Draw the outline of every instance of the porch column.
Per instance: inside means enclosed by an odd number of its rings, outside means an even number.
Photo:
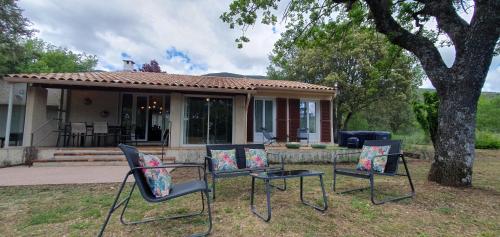
[[[9,147],[10,139],[11,125],[13,105],[13,98],[14,88],[14,84],[10,83],[8,83],[9,89],[8,106],[6,122],[5,137],[4,146],[5,148]]]
[[[238,95],[234,97],[234,107],[233,130],[233,143],[238,144],[245,144],[247,139],[247,132],[246,125],[247,127],[246,118],[247,115],[246,110],[246,96],[242,95]]]
[[[180,147],[182,143],[181,138],[182,140],[182,114],[183,102],[182,95],[179,93],[172,93],[170,99],[171,97],[170,117],[171,121],[170,142],[170,146],[173,147]]]
[[[25,116],[24,130],[23,137],[23,146],[31,146],[32,138],[32,133],[47,121],[46,111],[47,105],[47,91],[45,88],[28,86],[27,89],[26,107]]]

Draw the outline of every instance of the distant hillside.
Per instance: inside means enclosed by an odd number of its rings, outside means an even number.
[[[232,73],[226,72],[222,72],[218,73],[211,73],[203,75],[204,76],[210,76],[227,77],[242,78],[247,77],[245,78],[262,79],[268,79],[264,76],[258,75],[244,75]]]

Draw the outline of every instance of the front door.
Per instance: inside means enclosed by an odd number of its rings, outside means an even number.
[[[169,118],[169,98],[170,97],[158,94],[138,94],[126,93],[122,95],[122,111],[121,122],[122,126],[128,128],[130,131],[132,139],[138,141],[161,141],[163,132],[167,129],[166,125]]]

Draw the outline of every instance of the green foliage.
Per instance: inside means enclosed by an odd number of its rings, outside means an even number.
[[[22,54],[23,48],[17,43],[23,39],[28,38],[33,34],[33,30],[29,28],[30,23],[28,19],[22,16],[22,10],[17,5],[15,0],[0,0],[0,71],[0,75],[8,73],[14,72],[20,56]]]
[[[349,25],[348,23],[332,23],[319,26],[314,29],[314,35],[297,41],[288,35],[295,34],[289,30],[276,44],[271,57],[271,64],[268,69],[268,76],[273,79],[279,79],[294,80],[333,87],[337,85],[339,89],[337,100],[340,127],[347,128],[350,118],[360,111],[375,107],[384,109],[376,113],[391,119],[391,123],[397,131],[408,118],[406,111],[415,90],[421,82],[421,71],[414,58],[392,44],[383,36],[366,27]]]
[[[438,119],[439,97],[438,99],[437,93],[433,92],[424,92],[423,97],[423,101],[415,101],[413,106],[414,112],[416,116],[416,119],[422,128],[430,137],[434,145],[436,144],[437,135]]]
[[[21,62],[16,66],[16,71],[26,73],[42,73],[73,72],[80,72],[91,71],[96,66],[97,62],[96,56],[83,53],[75,53],[70,50],[52,45],[38,39],[28,39],[22,45],[24,52]]]
[[[488,131],[498,133],[500,133],[500,95],[496,94],[483,94],[479,100],[478,104],[477,115],[477,129],[484,131]]]
[[[489,132],[481,131],[477,130],[479,131],[476,131],[476,136],[475,147],[478,149],[500,149],[500,135]]]

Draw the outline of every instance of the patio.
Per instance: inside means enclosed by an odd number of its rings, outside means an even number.
[[[496,151],[478,150],[475,171],[475,187],[471,189],[458,189],[440,186],[433,183],[428,183],[426,175],[430,165],[429,161],[408,159],[417,191],[416,199],[376,206],[370,204],[367,192],[338,195],[331,192],[331,165],[286,165],[287,169],[311,169],[325,172],[329,209],[324,213],[320,213],[309,207],[300,204],[298,184],[298,180],[290,180],[287,192],[272,192],[273,220],[267,224],[251,214],[249,207],[251,178],[247,177],[222,180],[218,185],[219,195],[213,205],[214,228],[211,236],[357,236],[365,235],[374,236],[496,236],[500,230],[500,179],[497,174],[500,167],[500,154]],[[64,235],[95,236],[117,191],[117,184],[89,184],[84,185],[31,186],[5,187],[0,188],[0,209],[3,214],[0,218],[0,228],[5,236],[28,235],[43,235],[60,236]],[[125,227],[119,223],[119,216],[113,216],[107,229],[108,236],[164,235],[175,236],[183,236],[187,232],[195,232],[204,229],[205,217],[165,222],[161,222]],[[177,199],[172,202],[158,205],[151,205],[142,201],[139,193],[135,193],[131,203],[129,217],[136,218],[167,212],[188,212],[197,196]],[[314,198],[320,191],[316,179],[306,179],[305,197]],[[393,187],[405,184],[396,180],[380,178],[379,186],[381,191],[400,190]],[[339,187],[367,184],[362,180],[343,178],[339,180]],[[193,176],[192,172],[174,170],[174,180],[182,180]],[[258,208],[264,208],[264,191],[259,185],[257,191]]]

